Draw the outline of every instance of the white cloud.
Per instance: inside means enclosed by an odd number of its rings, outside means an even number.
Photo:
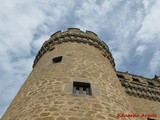
[[[76,26],[82,28],[84,30],[88,29],[92,29],[94,32],[99,33],[101,29],[104,29],[107,24],[106,22],[108,18],[107,17],[108,12],[112,11],[115,6],[119,4],[122,0],[110,1],[106,1],[108,0],[103,1],[101,4],[97,4],[97,2],[98,1],[94,0],[95,1],[91,0],[86,1],[88,2],[84,1],[81,3],[81,7],[79,7],[79,8],[75,10],[76,17],[80,18],[79,19],[79,24],[78,22]]]
[[[153,38],[156,42],[156,38],[159,37],[160,37],[159,35],[160,29],[160,23],[159,25],[160,20],[160,16],[159,12],[160,8],[160,1],[157,0],[156,4],[153,6],[152,6],[150,11],[145,17],[142,23],[142,26],[140,30],[139,29],[138,34],[139,40],[140,38],[143,43],[148,43],[153,42]],[[159,41],[158,39],[157,43]]]
[[[159,70],[160,65],[158,59],[159,61],[159,56],[160,38],[160,34],[159,36],[160,30],[160,13],[159,15],[160,7],[160,1],[156,0],[151,2],[147,0],[144,0],[145,11],[145,15],[140,28],[137,33],[135,38],[137,41],[136,55],[137,54],[142,56],[145,61],[146,65],[148,62],[148,66],[146,66],[145,71],[146,69],[145,75],[148,76],[154,76],[154,74],[159,74],[160,71]]]
[[[143,0],[144,8],[146,12],[150,12],[150,6],[151,8],[154,3],[155,5],[156,0]]]
[[[12,1],[8,0],[3,0],[1,1],[0,14],[0,61],[1,65],[0,70],[0,98],[1,96],[0,103],[0,116],[2,115],[6,108],[9,104],[24,81],[28,75],[31,70],[32,63],[33,61],[33,57],[31,54],[31,44],[34,32],[34,31],[38,25],[42,23],[44,20],[43,12],[38,8],[34,6],[31,1],[23,1],[23,2],[19,0]]]
[[[149,68],[150,72],[154,74],[154,73],[159,72],[158,69],[159,71],[160,63],[160,50],[158,51],[156,51],[153,56],[150,62],[149,63]]]
[[[136,50],[137,55],[143,55],[143,54],[147,48],[146,47],[145,45],[141,45],[137,47]]]

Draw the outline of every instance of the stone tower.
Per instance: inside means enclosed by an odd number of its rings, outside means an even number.
[[[125,92],[122,87],[116,75],[115,68],[114,60],[111,54],[107,45],[102,41],[98,38],[96,34],[90,31],[84,32],[76,28],[70,28],[64,32],[59,31],[53,34],[49,40],[45,41],[37,55],[33,65],[33,69],[31,73],[26,81],[10,105],[6,112],[3,116],[1,120],[102,120],[117,120],[117,114],[122,112],[127,113],[135,113],[127,98]],[[131,120],[131,118],[126,118],[126,120]]]

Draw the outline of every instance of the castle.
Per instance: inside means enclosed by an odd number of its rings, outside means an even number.
[[[96,34],[90,31],[84,32],[77,28],[70,28],[64,32],[59,31],[51,35],[50,39],[44,42],[34,61],[33,69],[28,78],[25,82],[5,113],[0,120],[160,120],[160,77],[156,76],[152,80],[147,78],[131,74],[124,72],[116,71],[113,57],[108,47],[104,42],[100,40]]]

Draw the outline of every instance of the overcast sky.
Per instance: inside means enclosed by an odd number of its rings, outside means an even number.
[[[34,58],[41,46],[43,42],[49,38],[51,34],[59,30],[65,30],[70,27],[77,27],[84,31],[89,30],[95,32],[99,36],[101,40],[105,41],[109,47],[115,60],[117,70],[124,71],[134,74],[141,75],[146,77],[153,78],[155,74],[160,76],[160,0],[1,0],[0,9],[0,117],[1,117],[21,86],[24,82],[31,71]]]

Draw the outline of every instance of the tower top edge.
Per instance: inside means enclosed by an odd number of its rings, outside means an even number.
[[[52,34],[51,37],[58,36],[61,34],[66,32],[71,33],[80,33],[83,34],[81,33],[86,34],[93,37],[97,37],[98,38],[97,34],[91,31],[87,30],[85,32],[81,30],[78,28],[68,28],[67,31],[62,31],[60,30]]]
[[[44,54],[48,51],[50,51],[54,49],[54,45],[59,44],[66,42],[74,42],[88,44],[92,46],[93,46],[101,51],[103,56],[109,59],[110,62],[113,68],[115,69],[115,63],[111,53],[108,47],[105,43],[106,42],[104,42],[98,38],[97,34],[91,31],[87,30],[85,32],[80,30],[79,28],[68,28],[67,30],[63,32],[60,30],[54,33],[50,36],[50,39],[44,42],[41,48],[36,56],[35,61],[34,59],[33,67],[35,66],[38,61],[43,55]]]

